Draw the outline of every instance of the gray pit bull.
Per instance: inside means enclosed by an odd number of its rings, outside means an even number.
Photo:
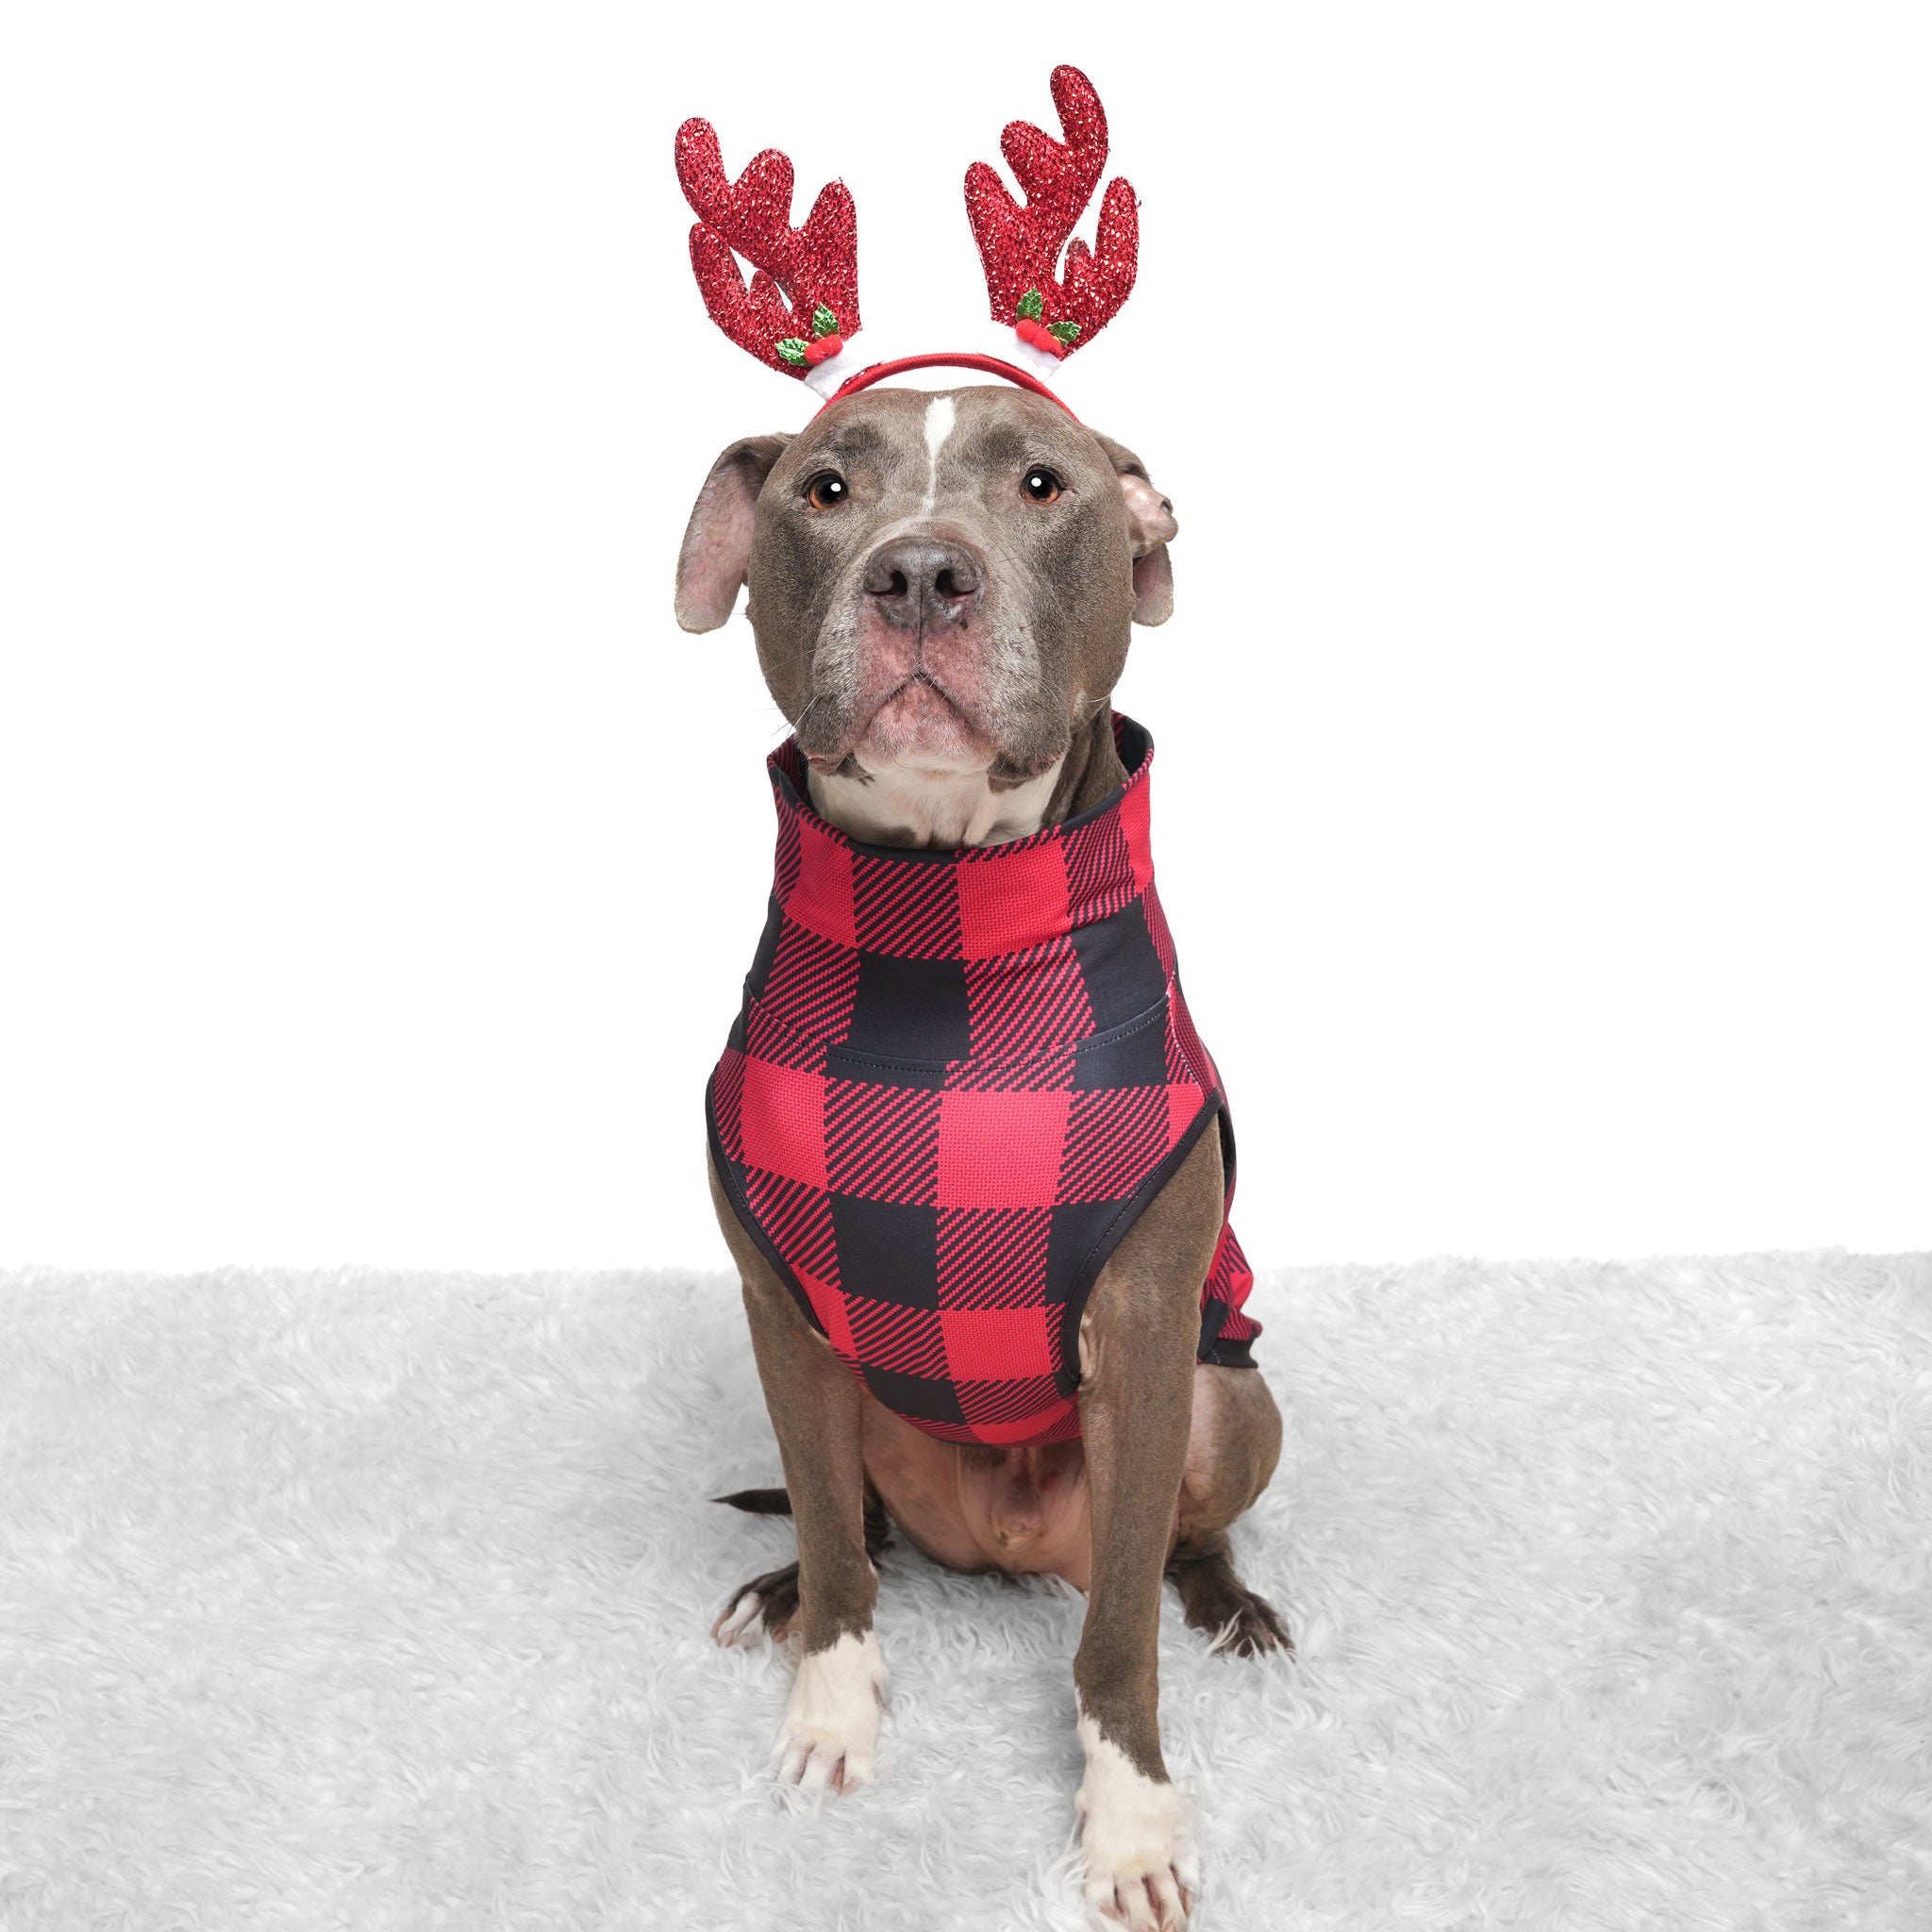
[[[719,1223],[740,1270],[757,1363],[782,1459],[786,1489],[722,1500],[794,1514],[799,1560],[738,1591],[713,1630],[721,1643],[799,1633],[803,1654],[774,1752],[780,1782],[812,1790],[850,1790],[873,1776],[884,1671],[873,1624],[876,1553],[893,1525],[931,1558],[963,1572],[1054,1573],[1089,1596],[1074,1673],[1086,1772],[1077,1796],[1089,1905],[1102,1920],[1139,1928],[1185,1926],[1198,1882],[1189,1801],[1167,1777],[1158,1731],[1157,1642],[1163,1574],[1176,1582],[1188,1623],[1241,1654],[1291,1647],[1277,1613],[1236,1577],[1226,1532],[1271,1479],[1282,1441],[1279,1412],[1259,1372],[1196,1363],[1200,1294],[1224,1211],[1221,1141],[1205,1133],[1105,1265],[1079,1321],[1078,1440],[1006,1451],[936,1441],[876,1402],[810,1324],[711,1179]],[[691,515],[679,558],[676,611],[684,629],[707,632],[726,623],[743,583],[762,674],[809,764],[809,802],[831,825],[872,844],[953,848],[1021,838],[1096,806],[1124,782],[1108,704],[1136,624],[1159,624],[1171,614],[1174,513],[1137,457],[1035,393],[972,386],[941,392],[873,388],[828,406],[801,432],[735,441],[712,466]]]

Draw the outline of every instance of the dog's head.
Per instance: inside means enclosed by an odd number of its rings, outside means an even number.
[[[709,471],[689,523],[678,563],[676,616],[687,631],[711,631],[728,619],[742,582],[764,678],[816,772],[981,774],[994,789],[1022,785],[1055,767],[1078,729],[1105,707],[1126,658],[1131,623],[1160,624],[1173,608],[1167,544],[1177,531],[1172,508],[1131,451],[1084,427],[1046,398],[1019,390],[974,387],[941,392],[872,388],[827,408],[797,435],[755,437],[729,445]]]

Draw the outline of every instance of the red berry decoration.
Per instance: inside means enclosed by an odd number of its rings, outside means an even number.
[[[1039,321],[1024,317],[1015,325],[1015,332],[1022,341],[1057,358],[1064,358],[1068,348]]]

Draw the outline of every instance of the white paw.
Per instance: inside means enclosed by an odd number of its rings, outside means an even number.
[[[1191,1801],[1177,1786],[1146,1778],[1084,1713],[1077,1723],[1086,1756],[1086,1772],[1075,1801],[1082,1822],[1085,1901],[1091,1921],[1102,1927],[1129,1927],[1131,1932],[1185,1932],[1200,1885]]]
[[[712,1640],[722,1647],[750,1647],[766,1634],[760,1618],[765,1603],[758,1592],[747,1588],[715,1622],[711,1631]]]
[[[863,1638],[844,1634],[829,1649],[806,1655],[800,1663],[785,1717],[773,1749],[778,1784],[811,1795],[854,1790],[872,1781],[879,1730],[879,1710],[886,1674],[875,1634],[869,1630]]]

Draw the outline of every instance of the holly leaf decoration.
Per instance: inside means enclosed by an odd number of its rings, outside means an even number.
[[[1017,307],[1018,318],[1024,320],[1040,321],[1043,311],[1043,300],[1041,291],[1036,288],[1028,291],[1020,298]]]
[[[1056,338],[1064,345],[1071,345],[1081,333],[1081,325],[1075,323],[1065,321],[1047,325],[1048,332]]]
[[[795,366],[806,365],[808,343],[801,338],[789,338],[780,341],[775,344],[778,355],[786,361]]]
[[[823,338],[838,333],[839,324],[835,313],[821,303],[814,308],[811,320],[812,327],[816,337]]]

